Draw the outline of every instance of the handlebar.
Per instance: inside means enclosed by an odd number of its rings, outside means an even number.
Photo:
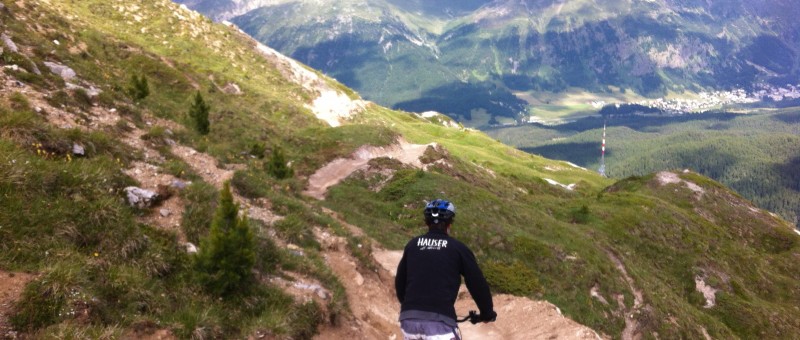
[[[470,323],[475,324],[479,323],[480,321],[480,316],[476,311],[472,310],[473,311],[469,311],[469,315],[466,316],[461,319],[459,319],[455,320],[459,323],[465,322],[466,321],[470,321]]]

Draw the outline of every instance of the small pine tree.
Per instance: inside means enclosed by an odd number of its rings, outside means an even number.
[[[201,134],[204,135],[208,134],[210,130],[210,126],[209,117],[210,106],[206,104],[202,96],[198,90],[194,98],[194,101],[191,106],[189,111],[189,115],[192,119],[195,125],[196,130]]]
[[[256,261],[256,256],[254,235],[249,227],[247,218],[238,216],[239,207],[233,201],[229,182],[225,182],[221,195],[218,208],[212,221],[209,235],[201,241],[201,246],[196,257],[195,266],[201,283],[212,293],[218,296],[225,296],[246,290],[254,281],[252,271]]]
[[[272,152],[272,154],[269,160],[266,164],[266,169],[269,174],[275,178],[280,179],[285,179],[293,176],[294,174],[292,169],[288,167],[283,152],[281,148],[275,148]]]
[[[131,78],[128,90],[129,95],[136,101],[141,100],[145,98],[150,95],[147,79],[144,75],[138,76],[134,74]]]

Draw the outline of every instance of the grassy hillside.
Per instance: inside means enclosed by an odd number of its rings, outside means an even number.
[[[615,338],[627,329],[651,338],[699,338],[705,332],[715,338],[781,338],[800,335],[800,321],[793,317],[799,304],[800,239],[785,221],[777,219],[715,182],[694,173],[675,175],[682,182],[669,184],[654,174],[615,182],[571,165],[520,152],[476,131],[450,127],[410,114],[372,105],[341,127],[331,128],[305,108],[318,94],[286,79],[286,66],[255,51],[252,42],[232,29],[178,8],[170,2],[42,1],[15,2],[4,0],[0,19],[20,52],[3,51],[3,66],[17,65],[24,70],[4,70],[0,107],[0,271],[34,273],[10,319],[15,330],[37,338],[112,338],[138,335],[148,330],[166,330],[179,338],[268,336],[308,339],[321,324],[337,324],[350,313],[340,280],[326,265],[312,230],[316,227],[347,238],[350,250],[368,266],[368,250],[355,246],[369,241],[352,236],[322,208],[328,208],[390,249],[399,249],[410,236],[422,233],[420,213],[426,198],[447,197],[459,206],[454,235],[474,249],[494,291],[545,299],[558,305],[567,316]],[[205,239],[219,194],[216,179],[189,164],[202,156],[178,154],[170,142],[215,156],[220,169],[232,169],[235,193],[283,218],[268,223],[251,216],[256,241],[255,286],[232,296],[220,298],[203,289],[183,242]],[[329,161],[349,155],[362,145],[386,146],[399,137],[414,143],[438,143],[421,157],[430,170],[413,169],[387,158],[372,160],[373,171],[358,172],[330,190],[323,202],[301,195],[309,176]],[[135,171],[143,162],[190,185],[174,194],[186,204],[177,228],[167,228],[146,218],[160,213],[158,208],[132,208],[124,202],[123,188],[137,183]],[[327,299],[301,299],[276,282],[297,280],[297,275],[314,281],[331,294]],[[191,98],[199,92],[211,106],[209,134],[197,133],[188,114]],[[78,74],[70,83],[102,90],[96,97],[81,89],[69,89],[64,80],[49,73],[44,61],[68,65]],[[266,156],[281,148],[295,176],[279,180],[269,174]],[[135,101],[128,90],[132,74],[147,77],[151,95]],[[697,279],[717,290],[713,308],[695,287]],[[74,143],[87,146],[83,158],[72,154]],[[237,84],[242,93],[224,90],[229,83]],[[546,180],[574,186],[570,191]]]
[[[723,183],[763,208],[777,213],[793,223],[799,223],[800,188],[798,180],[800,152],[800,123],[800,111],[796,107],[746,115],[734,114],[705,114],[674,117],[615,117],[608,120],[606,167],[608,175],[617,178],[646,174],[663,169],[690,169]],[[567,160],[588,168],[597,169],[599,165],[599,141],[602,135],[602,120],[597,118],[556,126],[541,126],[533,125],[488,130],[488,134],[510,145],[515,145],[528,152],[550,158]]]

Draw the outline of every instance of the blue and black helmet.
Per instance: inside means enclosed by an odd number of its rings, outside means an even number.
[[[440,199],[436,199],[436,200],[429,202],[426,206],[424,210],[424,215],[426,223],[432,223],[437,224],[441,222],[451,222],[455,215],[456,210],[454,204],[446,200]]]

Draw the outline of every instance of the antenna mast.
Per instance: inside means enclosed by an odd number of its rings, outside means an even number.
[[[603,134],[602,140],[601,155],[600,166],[598,171],[601,176],[606,177],[605,155],[606,141],[606,122],[604,119]]]

